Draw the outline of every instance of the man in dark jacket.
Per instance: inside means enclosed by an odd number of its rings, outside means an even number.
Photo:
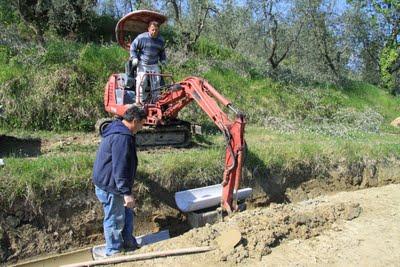
[[[133,235],[133,209],[135,205],[135,200],[132,191],[133,181],[135,177],[138,162],[137,158],[135,138],[134,134],[142,128],[146,118],[146,113],[140,108],[133,106],[127,110],[122,119],[113,121],[102,133],[102,139],[97,153],[93,171],[93,182],[95,186],[96,195],[102,204],[104,211],[104,218],[103,225],[106,244],[105,255],[110,256],[120,252],[124,249],[131,250],[137,247],[136,239]]]

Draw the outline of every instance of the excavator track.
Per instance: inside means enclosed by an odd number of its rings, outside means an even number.
[[[190,123],[181,121],[177,124],[161,126],[146,126],[140,131],[136,135],[136,143],[139,148],[148,148],[171,147],[179,148],[182,147],[188,147],[191,142],[191,130]]]
[[[136,134],[136,143],[138,148],[143,149],[147,149],[167,147],[172,147],[177,148],[188,147],[191,143],[191,124],[188,122],[180,120],[177,120],[167,125],[151,126],[144,126],[144,128]],[[114,120],[110,118],[101,119],[97,122],[95,127],[99,134]]]

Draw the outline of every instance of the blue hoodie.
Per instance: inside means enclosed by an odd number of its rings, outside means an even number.
[[[93,183],[98,187],[107,192],[122,195],[130,195],[132,191],[133,180],[136,174],[137,166],[138,161],[136,151],[135,137],[123,123],[121,120],[115,120],[103,131],[102,136],[103,137],[98,150],[93,170]]]

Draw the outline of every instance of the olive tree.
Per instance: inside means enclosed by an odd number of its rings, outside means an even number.
[[[218,13],[213,20],[212,34],[217,41],[221,44],[231,49],[235,50],[249,38],[251,38],[250,34],[251,22],[251,8],[247,5],[243,6],[239,6],[232,0],[225,0],[218,8]]]
[[[299,39],[298,45],[295,49],[296,60],[300,61],[300,65],[303,71],[308,75],[315,76],[309,78],[319,80],[327,80],[340,83],[344,81],[347,75],[347,68],[351,54],[351,47],[348,42],[345,34],[342,14],[338,12],[336,1],[314,0],[297,0],[295,6],[295,12],[301,17],[300,19],[304,24],[304,30]]]
[[[252,9],[255,20],[253,26],[256,32],[253,31],[252,40],[254,43],[258,43],[258,55],[268,63],[273,70],[277,69],[282,62],[289,56],[290,51],[295,43],[298,42],[298,38],[303,28],[303,23],[295,13],[290,11],[294,8],[293,1],[287,0],[252,1],[250,0],[247,2]]]
[[[18,0],[13,2],[13,6],[18,12],[21,19],[28,27],[32,29],[38,42],[42,44],[44,43],[44,33],[51,28],[55,30],[58,34],[63,36],[70,35],[75,38],[77,38],[79,32],[86,29],[91,26],[91,20],[94,16],[93,9],[96,3],[96,0],[76,0],[72,1],[62,0]]]
[[[165,0],[163,3],[169,17],[172,18],[173,25],[177,34],[177,42],[184,51],[188,52],[193,50],[200,37],[204,32],[207,23],[212,13],[217,13],[218,11],[215,5],[214,1],[208,0]]]

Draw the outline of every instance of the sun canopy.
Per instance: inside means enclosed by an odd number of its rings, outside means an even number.
[[[167,17],[159,13],[154,11],[144,10],[140,10],[138,11],[134,11],[129,13],[119,20],[116,26],[115,33],[116,31],[116,38],[120,46],[127,50],[129,50],[132,40],[138,35],[142,33],[147,31],[148,26],[149,22],[153,21],[157,21],[160,25],[166,21]]]

